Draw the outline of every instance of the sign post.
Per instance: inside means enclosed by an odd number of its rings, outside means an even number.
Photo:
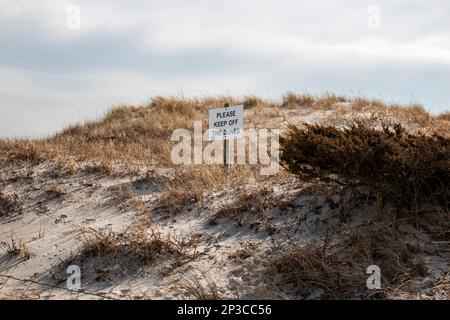
[[[224,165],[226,169],[228,169],[228,165],[229,149],[229,143],[228,143],[226,131],[224,133]],[[229,103],[225,103],[224,106],[225,109],[228,109],[229,107]]]
[[[229,103],[225,103],[224,108],[215,109],[209,110],[209,140],[224,140],[224,166],[227,167],[229,163],[230,153],[229,155],[230,143],[228,140],[236,138],[243,138],[243,134],[244,110],[243,105],[234,106],[230,107]]]

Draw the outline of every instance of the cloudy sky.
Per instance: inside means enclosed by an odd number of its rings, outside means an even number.
[[[175,0],[95,1],[73,0],[0,0],[0,137],[41,136],[52,133],[70,123],[100,117],[108,107],[124,103],[144,103],[156,95],[200,96],[210,94],[256,95],[278,99],[288,91],[319,93],[330,91],[354,96],[359,95],[403,103],[418,102],[434,113],[450,110],[450,0],[388,0],[384,1],[344,0],[340,1],[324,0]]]

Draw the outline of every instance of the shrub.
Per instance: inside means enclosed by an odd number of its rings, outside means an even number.
[[[394,125],[394,130],[385,127],[381,130],[366,127],[359,123],[349,128],[341,129],[329,126],[311,125],[306,124],[304,129],[290,125],[287,135],[281,138],[281,163],[288,170],[306,179],[316,179],[335,182],[349,186],[368,186],[379,195],[397,200],[405,203],[417,205],[417,200],[425,198],[429,201],[436,201],[448,207],[450,199],[450,139],[435,135],[431,136],[407,134],[400,124]]]

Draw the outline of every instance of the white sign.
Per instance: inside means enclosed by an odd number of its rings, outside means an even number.
[[[243,138],[244,130],[243,126],[244,122],[244,109],[242,104],[238,106],[234,106],[223,108],[217,109],[213,109],[209,111],[209,140],[226,140],[234,138]]]

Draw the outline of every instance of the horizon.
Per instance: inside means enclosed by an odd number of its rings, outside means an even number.
[[[55,133],[71,124],[100,118],[108,109],[121,104],[143,105],[153,96],[181,96],[230,95],[239,97],[253,95],[278,101],[288,91],[318,95],[327,92],[354,97],[360,96],[401,104],[419,103],[432,115],[449,111],[450,93],[446,85],[450,82],[450,21],[445,17],[450,10],[450,2],[439,0],[423,3],[419,1],[346,1],[345,6],[326,0],[311,3],[304,1],[239,1],[215,2],[198,0],[163,3],[156,1],[137,1],[132,4],[121,1],[61,1],[57,3],[45,0],[20,2],[9,0],[0,0],[0,80],[0,138],[29,137],[44,137]]]

